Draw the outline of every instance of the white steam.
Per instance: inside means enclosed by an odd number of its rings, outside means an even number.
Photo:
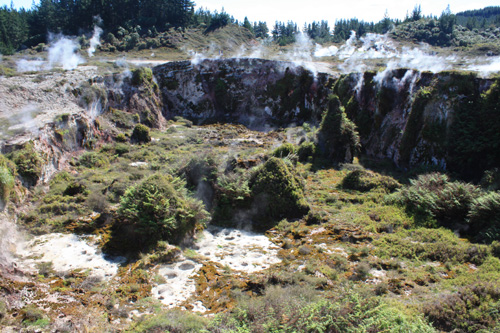
[[[481,76],[488,76],[494,73],[500,72],[500,57],[495,57],[489,62],[488,62],[481,64],[475,64],[470,66],[469,68],[470,70],[479,72]]]
[[[89,56],[89,57],[93,57],[96,50],[96,47],[100,45],[100,35],[101,35],[103,31],[99,26],[95,25],[94,28],[94,30],[92,38],[90,40],[90,45],[87,51]]]
[[[0,217],[0,265],[9,266],[14,263],[14,255],[17,251],[17,250],[23,243],[18,230],[16,227],[15,223],[10,220],[7,214],[1,212]]]
[[[29,104],[25,106],[12,117],[9,120],[10,125],[9,130],[20,130],[24,132],[29,132],[35,136],[39,134],[39,129],[37,123],[35,119],[37,115],[40,111],[37,106],[32,104]]]
[[[44,60],[40,59],[29,60],[27,59],[21,59],[16,62],[16,66],[17,72],[31,72],[40,71],[46,68],[46,63]]]
[[[314,57],[320,58],[321,57],[330,57],[335,56],[338,52],[339,48],[333,45],[328,47],[324,47],[319,44],[316,44],[315,46]]]
[[[76,68],[79,64],[84,63],[83,58],[77,53],[80,47],[76,40],[68,38],[69,37],[59,35],[54,38],[55,41],[49,49],[48,52],[48,59],[49,67],[52,68],[55,66],[59,66],[66,70],[72,70]]]

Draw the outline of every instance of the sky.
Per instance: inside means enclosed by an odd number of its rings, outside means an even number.
[[[271,30],[275,21],[286,22],[290,20],[296,22],[301,27],[307,22],[328,20],[332,27],[336,19],[353,18],[370,22],[378,22],[383,18],[386,11],[391,18],[404,19],[407,12],[411,13],[416,4],[420,4],[424,15],[430,14],[439,16],[449,3],[452,13],[473,9],[479,9],[489,6],[500,6],[500,0],[396,0],[277,0],[194,0],[197,8],[203,7],[212,11],[223,9],[229,14],[242,21],[246,15],[250,21],[266,21]],[[33,0],[13,0],[14,7],[18,8],[22,7],[31,8]],[[0,0],[0,6],[6,5],[10,6],[11,0]]]

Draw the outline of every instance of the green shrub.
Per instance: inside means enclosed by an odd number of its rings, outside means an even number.
[[[137,124],[134,128],[131,138],[132,141],[138,143],[146,143],[151,141],[150,130],[148,127],[142,124]]]
[[[116,136],[115,140],[118,142],[122,142],[123,143],[128,141],[126,135],[124,133],[120,133]]]
[[[101,168],[106,166],[109,165],[109,161],[107,157],[103,154],[102,154],[95,152],[85,152],[80,156],[79,161],[80,165],[81,165],[88,168]]]
[[[392,196],[392,199],[406,207],[407,211],[415,216],[420,222],[435,218],[440,224],[465,224],[468,213],[471,208],[473,201],[479,197],[481,193],[480,189],[476,186],[471,184],[459,182],[450,182],[448,176],[438,173],[431,173],[429,174],[421,175],[415,180],[410,180],[410,185],[401,189]]]
[[[209,330],[219,332],[339,332],[434,332],[431,326],[418,316],[409,317],[401,312],[382,303],[376,298],[354,293],[339,292],[336,297],[328,299],[319,299],[314,289],[307,287],[289,286],[287,287],[268,287],[263,296],[251,298],[247,297],[240,299],[237,307],[229,312],[220,314],[210,323]]]
[[[15,164],[17,168],[18,173],[29,186],[32,186],[36,184],[41,176],[42,172],[42,165],[43,163],[42,158],[35,148],[34,143],[31,141],[23,145],[22,149],[12,152],[8,156]]]
[[[201,182],[205,182],[211,185],[216,181],[218,168],[217,161],[217,157],[214,155],[209,153],[207,154],[201,154],[197,156],[192,158],[187,164],[187,165],[181,168],[180,173],[184,175],[186,179],[188,186],[194,188],[198,186]]]
[[[140,120],[139,114],[126,112],[115,108],[110,108],[110,112],[106,114],[110,119],[113,123],[115,123],[117,127],[122,128],[129,129],[133,127],[136,122],[137,124]],[[122,140],[127,141],[126,137],[123,133],[117,134],[116,140],[118,141]]]
[[[284,158],[295,154],[296,150],[294,145],[290,143],[285,143],[278,147],[272,152],[272,156],[280,158]]]
[[[132,72],[132,77],[131,81],[134,86],[139,86],[145,84],[152,83],[153,81],[153,74],[151,69],[146,67],[140,67]]]
[[[249,186],[256,205],[259,207],[259,217],[268,223],[278,221],[284,218],[290,219],[299,218],[308,213],[309,207],[305,199],[300,181],[296,177],[290,170],[283,160],[273,156],[254,172],[249,181]]]
[[[63,194],[69,196],[75,196],[79,194],[85,194],[87,193],[86,186],[78,182],[73,182],[69,184],[64,191]]]
[[[109,207],[109,203],[105,195],[103,194],[99,191],[92,191],[88,196],[86,202],[86,206],[93,211],[101,213],[104,213],[108,211]]]
[[[366,170],[353,170],[346,175],[343,179],[341,185],[343,189],[347,189],[360,191],[364,192],[369,191],[373,189],[379,188],[383,189],[388,192],[392,192],[401,187],[401,185],[394,179],[392,177],[380,175],[376,173]]]
[[[4,208],[8,201],[10,196],[10,194],[14,187],[15,183],[14,178],[8,168],[3,166],[0,166],[0,201],[1,199],[0,206],[0,210]]]
[[[316,152],[316,147],[314,143],[312,142],[306,142],[308,141],[301,143],[297,150],[297,153],[299,161],[303,162],[308,160],[309,158],[314,156]]]
[[[472,233],[478,241],[490,242],[494,240],[500,240],[500,193],[496,192],[489,192],[475,199],[470,210],[468,222]]]
[[[193,231],[197,223],[203,222],[205,217],[205,212],[201,209],[201,205],[192,199],[190,199],[174,188],[172,181],[172,177],[156,174],[149,177],[140,183],[126,190],[125,195],[121,198],[120,207],[118,213],[123,222],[133,227],[134,231],[134,240],[138,243],[143,245],[149,243],[153,243],[160,240],[165,240],[172,243],[178,243],[183,240],[186,234]]]
[[[248,209],[251,201],[251,195],[248,183],[249,173],[245,170],[237,169],[233,172],[229,172],[220,174],[217,176],[217,180],[214,186],[213,216],[212,223],[223,225],[234,225],[242,222],[238,217],[238,212],[245,209]]]
[[[432,324],[439,330],[448,332],[452,331],[461,332],[476,332],[480,330],[489,331],[493,328],[498,327],[498,313],[500,309],[500,288],[496,285],[479,283],[474,285],[460,288],[457,292],[451,294],[437,295],[433,301],[424,303],[422,311]]]
[[[359,150],[360,144],[360,140],[354,123],[348,119],[337,95],[332,95],[329,97],[328,108],[323,115],[318,134],[318,145],[321,152],[329,159],[336,163],[341,162],[353,162],[354,154]]]
[[[129,152],[130,150],[130,146],[126,144],[118,143],[116,143],[114,149],[117,155],[121,156]]]
[[[474,245],[458,238],[451,230],[443,229],[434,229],[420,228],[415,230],[402,230],[392,234],[385,234],[379,239],[373,242],[376,247],[376,255],[381,257],[390,258],[390,257],[447,262],[457,262],[462,263],[471,262],[475,264],[481,264],[488,255],[488,248],[484,245]]]
[[[149,316],[143,320],[140,321],[134,328],[133,332],[181,332],[192,333],[203,332],[208,323],[207,319],[188,311],[174,310],[168,310],[153,316]]]

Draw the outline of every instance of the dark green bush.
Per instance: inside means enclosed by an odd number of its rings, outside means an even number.
[[[154,82],[153,81],[153,74],[151,69],[147,67],[140,67],[132,72],[132,77],[131,81],[134,86],[139,86],[145,84]]]
[[[196,224],[204,221],[205,215],[200,203],[187,197],[173,187],[171,176],[167,176],[156,174],[149,177],[140,183],[126,190],[125,195],[121,198],[120,207],[118,213],[123,222],[132,226],[134,230],[133,234],[134,241],[143,245],[149,244],[161,240],[165,240],[172,243],[178,243],[183,240],[186,235],[194,230]]]
[[[354,123],[348,119],[337,95],[332,95],[329,97],[328,108],[323,115],[318,134],[318,145],[321,152],[329,159],[336,163],[343,162],[353,162],[354,154],[360,149],[360,140]]]
[[[84,166],[88,168],[101,168],[106,166],[109,165],[109,161],[107,157],[103,154],[102,154],[95,152],[86,152],[80,156],[79,161],[80,165]]]
[[[151,141],[150,130],[148,127],[142,124],[137,124],[134,128],[131,138],[132,141],[138,143],[146,143]]]
[[[473,203],[469,213],[469,224],[472,234],[475,235],[478,241],[490,242],[494,240],[500,240],[500,194],[496,192],[489,192],[480,197],[476,198]]]
[[[460,182],[451,182],[446,174],[434,173],[421,175],[416,179],[410,180],[410,186],[404,187],[394,194],[392,198],[405,206],[408,212],[412,214],[421,222],[431,219],[435,219],[442,224],[462,224],[466,223],[468,213],[471,208],[473,201],[481,195],[480,189],[476,186],[471,184]]]
[[[300,181],[296,177],[290,170],[283,160],[275,157],[273,157],[256,170],[249,180],[249,186],[256,205],[259,207],[259,214],[262,219],[268,223],[272,221],[275,222],[285,218],[290,219],[303,217],[309,211],[309,207],[305,199]]]
[[[114,149],[117,155],[121,156],[129,152],[130,150],[130,146],[126,144],[118,143],[116,143]]]
[[[237,213],[250,207],[251,195],[248,183],[249,174],[244,170],[238,169],[233,172],[228,172],[218,175],[217,180],[214,185],[213,222],[224,226],[228,225],[232,226],[237,225],[242,222]]]
[[[296,150],[294,145],[290,143],[285,143],[275,149],[272,153],[272,156],[280,158],[284,158],[294,154],[296,153]]]
[[[8,168],[4,166],[0,166],[0,211],[4,208],[8,201],[10,196],[10,194],[14,187],[15,183],[14,178]]]
[[[297,153],[299,161],[303,162],[308,160],[309,158],[314,156],[316,152],[316,147],[314,143],[312,142],[306,142],[308,141],[301,143],[297,150]]]
[[[124,133],[120,133],[116,136],[115,140],[118,142],[126,142],[128,141],[126,135]]]
[[[22,149],[11,152],[8,156],[16,165],[18,173],[29,186],[32,186],[36,184],[41,176],[42,172],[42,166],[43,162],[39,152],[36,151],[34,144],[32,140],[24,145]]]
[[[69,184],[64,191],[63,194],[69,196],[74,196],[78,194],[84,194],[87,192],[86,187],[84,184],[77,182],[73,182]]]
[[[341,185],[343,189],[347,189],[360,191],[364,192],[369,191],[373,189],[379,188],[383,189],[388,192],[392,192],[401,187],[401,185],[394,178],[387,176],[380,175],[376,173],[366,170],[353,170],[346,175],[343,179]]]

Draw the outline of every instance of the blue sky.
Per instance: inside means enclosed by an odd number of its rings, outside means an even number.
[[[449,3],[451,11],[455,13],[463,10],[478,9],[488,6],[500,6],[500,0],[423,0],[419,1],[415,0],[349,0],[271,0],[194,0],[197,6],[219,11],[223,8],[237,19],[242,20],[246,16],[252,21],[266,21],[271,26],[276,20],[285,22],[291,20],[298,23],[301,28],[305,22],[328,20],[332,26],[336,19],[349,18],[356,18],[360,20],[378,22],[384,17],[386,10],[390,17],[403,19],[406,13],[411,11],[416,4],[420,4],[424,15],[440,15]],[[15,8],[23,7],[28,8],[32,7],[33,0],[13,0]],[[10,5],[11,0],[0,0],[0,5]]]

